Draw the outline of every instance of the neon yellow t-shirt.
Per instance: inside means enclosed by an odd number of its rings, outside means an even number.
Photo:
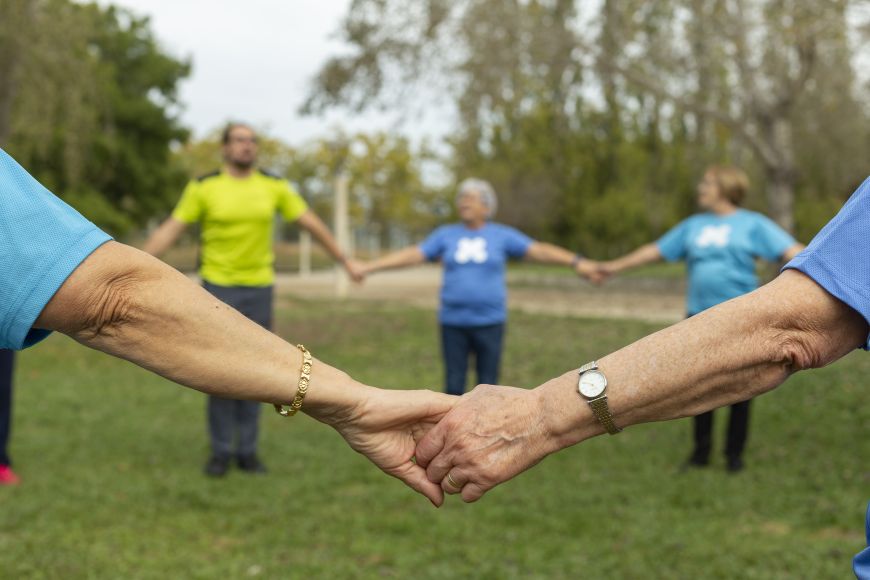
[[[201,226],[201,257],[200,275],[205,281],[224,286],[270,286],[274,281],[273,231],[276,213],[280,213],[287,221],[295,221],[307,211],[308,205],[286,180],[258,170],[245,178],[236,178],[224,172],[215,172],[190,182],[185,189],[172,215],[175,219],[187,223],[199,222]]]

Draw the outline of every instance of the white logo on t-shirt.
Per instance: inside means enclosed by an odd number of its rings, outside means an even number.
[[[696,240],[696,245],[703,248],[710,246],[724,247],[728,245],[731,231],[731,226],[726,224],[718,226],[709,225],[704,227]]]
[[[480,236],[473,238],[459,238],[458,243],[454,258],[456,262],[462,264],[468,263],[469,261],[477,263],[484,263],[488,257],[486,246],[486,240]]]

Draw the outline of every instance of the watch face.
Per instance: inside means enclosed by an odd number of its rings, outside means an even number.
[[[587,398],[594,398],[600,396],[605,390],[607,383],[605,376],[601,373],[597,371],[588,371],[581,376],[578,387],[581,394]]]

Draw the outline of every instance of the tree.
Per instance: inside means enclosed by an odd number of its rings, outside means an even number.
[[[316,79],[305,110],[314,113],[330,107],[401,106],[422,83],[422,94],[449,95],[458,116],[451,166],[458,179],[472,170],[493,178],[508,207],[518,209],[508,220],[537,232],[553,232],[564,241],[585,237],[577,229],[598,234],[584,243],[609,247],[659,232],[692,209],[694,182],[702,168],[711,162],[731,162],[746,166],[766,193],[766,202],[757,205],[792,230],[795,198],[804,200],[799,230],[807,236],[831,213],[838,193],[851,186],[863,170],[870,132],[867,107],[857,100],[853,56],[865,46],[848,39],[861,28],[848,16],[855,0],[814,3],[791,0],[663,0],[659,2],[603,0],[599,6],[567,0],[423,0],[354,0],[341,29],[351,50],[327,62]],[[850,143],[848,152],[832,148],[830,143]],[[806,138],[820,131],[824,138]]]
[[[10,76],[0,78],[0,145],[10,150],[35,176],[95,222],[119,235],[169,206],[183,179],[180,168],[171,164],[169,146],[187,137],[177,118],[177,83],[190,73],[190,65],[163,53],[153,36],[148,20],[121,9],[77,4],[68,0],[0,0],[13,18],[0,20],[0,50],[0,68]],[[3,141],[3,110],[9,111]],[[26,38],[26,47],[18,44]]]
[[[802,120],[798,113],[810,93],[824,93],[826,99],[836,100],[854,111],[854,87],[849,83],[833,86],[826,82],[831,75],[854,79],[847,37],[850,27],[845,16],[850,2],[843,0],[822,3],[782,0],[674,0],[652,3],[637,1],[619,3],[625,17],[609,28],[625,49],[613,52],[597,51],[603,69],[695,116],[702,139],[711,121],[722,126],[752,150],[764,171],[769,212],[785,229],[794,230],[794,195],[800,176],[795,134]],[[858,127],[866,134],[867,126],[866,110]]]

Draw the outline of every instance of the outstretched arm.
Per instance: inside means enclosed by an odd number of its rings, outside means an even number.
[[[427,260],[419,246],[410,246],[403,249],[366,263],[361,266],[363,274],[366,275],[384,270],[402,268],[421,264]]]
[[[791,246],[783,253],[781,257],[781,261],[786,262],[791,260],[798,254],[805,249],[806,246],[800,243],[796,243]]]
[[[642,246],[630,253],[616,259],[602,263],[601,268],[608,274],[616,274],[625,270],[634,268],[656,262],[661,261],[663,257],[658,247],[655,243],[650,243]]]
[[[362,281],[362,276],[359,271],[359,265],[354,261],[345,256],[329,229],[316,213],[309,209],[303,215],[298,218],[297,223],[311,234],[326,250],[335,261],[343,266],[351,279],[357,282]]]
[[[181,384],[218,396],[287,404],[294,398],[302,361],[299,350],[232,309],[170,267],[143,252],[115,242],[108,242],[96,250],[75,270],[43,310],[34,327],[60,331],[87,346],[123,358]],[[339,430],[352,447],[365,454],[384,471],[399,478],[437,504],[441,503],[441,489],[427,481],[423,469],[411,462],[416,441],[451,407],[454,398],[427,391],[384,391],[358,383],[344,372],[315,360],[310,385],[302,410]]]
[[[151,234],[145,243],[143,251],[156,257],[160,257],[176,242],[179,237],[186,229],[188,224],[173,217],[169,217]]]
[[[787,270],[771,283],[751,293],[725,303],[640,340],[597,361],[608,380],[608,399],[616,424],[624,428],[639,423],[689,416],[759,395],[777,386],[796,371],[828,365],[867,341],[868,325],[863,317],[799,271]],[[459,492],[445,481],[447,473],[460,486],[464,501],[475,501],[489,489],[531,467],[547,455],[605,432],[577,391],[578,371],[572,370],[532,390],[487,386],[479,386],[467,396],[418,444],[417,457],[432,482],[441,482],[446,492]]]
[[[569,266],[579,275],[587,278],[594,283],[601,282],[604,277],[599,266],[599,263],[579,256],[575,253],[562,247],[547,243],[534,241],[529,247],[524,259],[537,262]]]

